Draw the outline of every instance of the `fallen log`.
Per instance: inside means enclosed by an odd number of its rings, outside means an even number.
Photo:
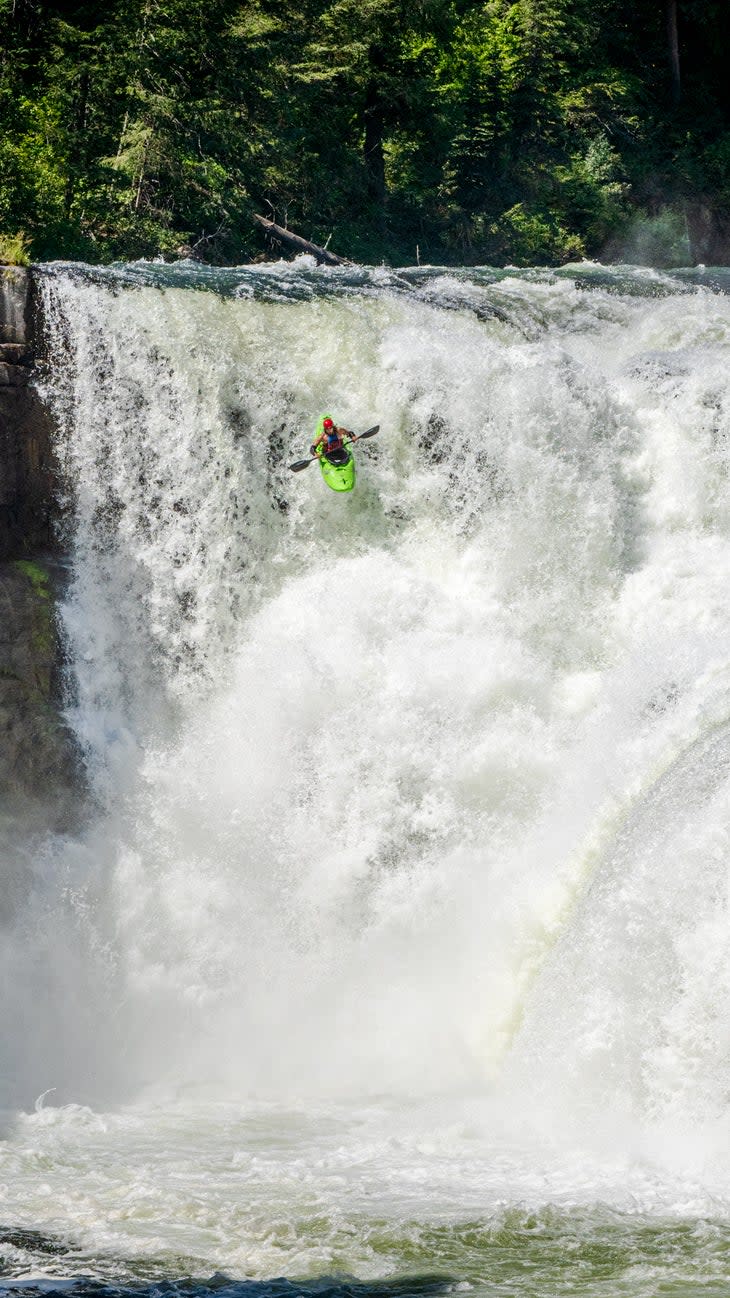
[[[267,233],[272,238],[293,247],[299,252],[306,252],[315,257],[318,262],[330,265],[344,265],[349,264],[347,259],[340,257],[326,249],[322,248],[278,225],[270,219],[258,214],[254,214],[254,219]]]

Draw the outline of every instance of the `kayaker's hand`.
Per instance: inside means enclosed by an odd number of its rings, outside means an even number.
[[[310,452],[312,455],[316,455],[316,447],[313,443],[310,447]]]

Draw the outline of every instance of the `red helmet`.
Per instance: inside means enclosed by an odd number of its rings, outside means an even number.
[[[325,418],[323,421],[323,429],[334,428],[334,421],[330,418]]]

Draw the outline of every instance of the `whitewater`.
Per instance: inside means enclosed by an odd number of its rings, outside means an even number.
[[[725,1293],[730,1282],[730,303],[721,274],[575,266],[556,271],[321,268],[298,261],[218,271],[190,265],[46,266],[40,272],[45,357],[39,385],[55,416],[67,587],[60,612],[66,659],[66,713],[83,757],[89,804],[79,832],[30,838],[14,860],[0,910],[0,1286],[28,1290],[236,1292],[574,1294]],[[380,423],[380,434],[357,449],[358,484],[350,497],[328,492],[316,467],[293,475],[323,409],[355,431]]]

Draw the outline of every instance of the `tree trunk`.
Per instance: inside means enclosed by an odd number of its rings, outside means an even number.
[[[367,86],[364,114],[365,133],[364,154],[367,176],[368,196],[377,209],[379,230],[382,238],[385,234],[386,224],[386,191],[384,145],[384,121],[383,108],[377,84],[373,79]]]
[[[330,265],[343,265],[348,264],[347,259],[342,258],[318,246],[287,230],[259,214],[254,214],[254,220],[274,239],[287,244],[294,248],[298,252],[305,252],[315,256],[318,262]]]
[[[85,134],[86,130],[90,75],[87,67],[83,67],[81,71],[73,121],[74,146],[74,161],[80,164],[83,171],[86,152]],[[69,171],[64,193],[64,214],[66,221],[70,220],[76,185],[76,170],[73,165]]]
[[[671,95],[672,103],[675,107],[679,105],[681,96],[681,85],[677,11],[677,0],[666,0],[666,7],[665,11],[666,21],[667,46],[671,77]]]

